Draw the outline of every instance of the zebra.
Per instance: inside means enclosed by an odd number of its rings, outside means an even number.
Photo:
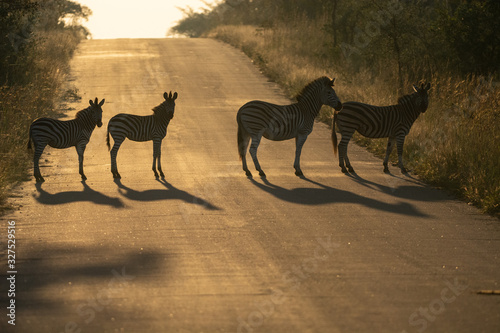
[[[27,148],[31,150],[31,140],[35,148],[33,161],[34,165],[34,176],[38,184],[45,181],[40,172],[39,165],[39,160],[47,143],[50,147],[61,149],[75,146],[78,154],[79,162],[79,171],[82,181],[88,180],[83,171],[83,166],[84,152],[96,125],[102,127],[102,109],[105,99],[99,102],[96,96],[95,101],[89,100],[90,106],[78,112],[73,120],[66,121],[62,121],[50,118],[41,118],[34,120],[30,126]]]
[[[337,138],[335,130],[335,123],[337,123],[339,131],[341,134],[341,140],[338,145],[339,157],[339,165],[343,173],[354,172],[347,155],[347,147],[350,140],[355,131],[366,137],[373,138],[383,138],[388,137],[388,141],[385,158],[383,164],[385,173],[389,173],[388,164],[389,157],[396,141],[397,146],[398,160],[398,165],[402,173],[407,173],[407,169],[404,166],[402,157],[405,138],[409,132],[411,127],[420,114],[425,112],[428,107],[428,92],[430,88],[430,82],[425,85],[422,83],[419,87],[413,85],[414,93],[400,97],[398,100],[398,104],[389,106],[376,106],[355,102],[348,102],[344,103],[342,111],[334,113],[332,131],[332,142],[335,155],[337,154]]]
[[[246,161],[246,152],[251,137],[250,153],[256,169],[261,177],[266,177],[257,158],[257,150],[262,137],[274,141],[280,141],[295,138],[296,144],[296,149],[294,165],[296,175],[300,177],[303,173],[300,167],[300,157],[302,148],[308,136],[312,131],[315,119],[319,112],[322,105],[327,105],[338,111],[342,108],[342,104],[337,96],[333,87],[335,79],[323,76],[307,84],[296,97],[297,103],[289,105],[277,105],[266,102],[254,100],[247,103],[240,108],[237,114],[237,122],[238,126],[237,137],[239,155],[242,162],[242,167],[248,178],[252,177],[252,173],[248,169]]]
[[[110,151],[111,159],[111,171],[115,179],[122,178],[118,172],[116,158],[120,146],[127,137],[133,141],[153,141],[153,160],[152,169],[156,178],[161,177],[165,177],[161,167],[161,143],[167,132],[167,127],[170,121],[174,117],[175,101],[179,95],[175,91],[173,95],[171,91],[168,95],[165,91],[163,96],[165,100],[159,105],[153,108],[154,115],[144,116],[140,116],[129,114],[118,114],[111,118],[108,124],[107,135],[107,145],[110,150],[110,133],[114,141],[113,147]],[[156,161],[158,161],[158,166],[159,176],[156,169]]]

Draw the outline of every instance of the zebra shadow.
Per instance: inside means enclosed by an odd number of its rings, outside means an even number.
[[[271,183],[265,178],[261,178],[263,183],[258,182],[253,179],[249,179],[255,186],[281,200],[302,205],[320,205],[336,203],[340,204],[345,203],[352,203],[362,205],[366,207],[378,210],[395,213],[402,215],[421,217],[428,217],[428,215],[421,212],[411,204],[403,202],[392,204],[366,197],[347,191],[334,188],[328,186],[309,179],[305,177],[300,178],[319,187],[307,187],[288,189],[282,187]]]
[[[401,198],[425,202],[432,202],[449,200],[450,198],[446,193],[430,187],[416,178],[408,174],[404,174],[404,177],[397,176],[393,174],[384,174],[385,185],[363,178],[355,173],[348,173],[347,175],[360,185],[375,191],[379,191],[385,194]]]
[[[125,206],[120,198],[111,197],[94,190],[84,181],[81,181],[83,187],[83,191],[67,191],[55,193],[53,194],[46,191],[42,188],[42,183],[36,183],[35,186],[39,195],[33,194],[33,196],[37,202],[46,205],[58,205],[79,202],[91,202],[98,205],[104,205],[116,208],[124,208]]]
[[[157,181],[167,188],[165,189],[156,189],[140,191],[135,190],[123,184],[120,179],[114,179],[114,181],[118,187],[118,190],[121,195],[130,200],[137,201],[144,201],[142,202],[151,201],[172,200],[174,199],[181,200],[187,203],[199,205],[209,210],[220,210],[220,208],[203,199],[175,187],[164,179],[157,178]]]

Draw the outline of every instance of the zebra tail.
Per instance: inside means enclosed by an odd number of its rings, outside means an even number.
[[[332,132],[331,136],[333,147],[334,155],[337,156],[337,148],[338,150],[337,137],[335,127],[335,125],[337,121],[337,113],[335,110],[334,112],[332,124]]]
[[[32,149],[31,143],[32,139],[31,127],[29,131],[29,136],[27,144],[27,149],[30,150]]]
[[[243,148],[244,146],[244,137],[242,125],[238,114],[237,120],[238,124],[237,139],[238,148],[239,158],[241,161],[244,156]]]
[[[110,142],[109,127],[107,130],[107,137],[106,141],[108,149],[109,152],[110,150]]]

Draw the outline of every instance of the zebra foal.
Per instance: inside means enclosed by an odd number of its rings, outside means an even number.
[[[102,127],[102,109],[105,99],[98,103],[98,97],[95,101],[89,100],[90,106],[78,112],[73,120],[66,121],[62,121],[50,118],[39,118],[32,123],[29,130],[29,136],[27,148],[31,150],[31,142],[33,141],[34,149],[34,176],[37,182],[43,182],[45,181],[40,172],[39,165],[39,160],[46,145],[60,149],[67,148],[75,146],[79,157],[79,172],[83,181],[87,179],[83,170],[83,166],[84,152],[96,125]]]
[[[383,164],[385,173],[389,173],[388,164],[389,156],[396,142],[398,157],[398,165],[403,173],[408,172],[404,166],[402,157],[405,138],[418,116],[426,111],[428,107],[428,92],[430,88],[430,83],[426,83],[425,87],[422,83],[420,87],[413,85],[414,93],[400,97],[398,100],[398,104],[389,106],[376,106],[355,102],[348,102],[344,103],[342,111],[334,114],[332,130],[332,140],[334,152],[337,155],[337,138],[335,130],[335,124],[336,122],[342,139],[338,145],[339,157],[339,165],[343,173],[350,172],[354,172],[347,155],[347,147],[350,140],[355,131],[366,137],[373,138],[383,138],[388,137],[388,141],[385,158]]]
[[[155,114],[148,116],[140,116],[129,114],[118,114],[111,118],[108,124],[107,135],[107,145],[110,150],[110,133],[114,141],[113,147],[110,151],[111,159],[111,170],[113,177],[117,179],[122,178],[118,172],[116,159],[119,148],[123,141],[127,138],[133,141],[153,141],[153,162],[152,167],[155,177],[165,178],[161,166],[161,143],[167,132],[167,127],[170,121],[174,117],[175,103],[178,95],[176,91],[172,96],[172,91],[168,94],[165,92],[163,96],[165,100],[159,105],[152,109]],[[159,176],[156,167],[156,161],[158,161],[158,166]]]
[[[334,80],[325,76],[317,79],[306,85],[296,97],[297,103],[289,105],[277,105],[261,101],[251,101],[242,106],[237,113],[238,132],[237,133],[238,149],[243,169],[248,177],[253,177],[247,166],[246,153],[250,139],[251,143],[249,150],[256,169],[261,177],[266,176],[257,159],[257,150],[262,137],[274,141],[280,141],[295,138],[296,142],[296,149],[294,166],[296,176],[304,176],[300,166],[300,157],[302,148],[308,136],[312,131],[315,119],[319,112],[322,105],[327,105],[338,111],[343,107],[333,88]]]

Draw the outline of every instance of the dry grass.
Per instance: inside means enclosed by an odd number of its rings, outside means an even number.
[[[427,182],[448,189],[467,201],[476,205],[486,212],[498,216],[500,212],[500,86],[491,80],[480,77],[470,77],[464,80],[448,75],[431,78],[430,107],[414,124],[405,144],[405,160],[410,168]],[[292,98],[305,84],[322,75],[337,77],[336,90],[342,101],[355,100],[377,105],[395,104],[397,100],[397,88],[387,83],[388,73],[372,73],[369,69],[359,70],[354,74],[333,64],[325,53],[324,41],[330,38],[321,30],[325,23],[320,20],[314,23],[298,18],[292,25],[277,24],[271,29],[264,29],[251,26],[219,26],[209,33],[209,37],[217,38],[241,49],[258,64],[267,76],[281,85]],[[377,155],[385,154],[386,140],[369,140],[358,135],[355,139]],[[324,107],[319,117],[321,121],[330,122],[331,110]],[[407,94],[415,82],[406,82]]]
[[[37,45],[30,68],[32,75],[30,84],[23,86],[0,87],[0,157],[2,161],[0,165],[0,211],[10,208],[6,202],[12,189],[18,182],[29,179],[28,170],[32,165],[32,152],[28,152],[27,147],[29,125],[35,119],[42,116],[57,116],[55,109],[65,92],[63,86],[70,58],[78,43],[78,38],[60,32],[44,33]]]
[[[432,97],[432,104],[429,111],[412,130],[408,139],[408,157],[415,162],[414,166],[417,173],[430,182],[453,190],[474,204],[493,214],[499,214],[500,210],[500,95],[500,86],[496,85],[492,80],[481,77],[470,77],[465,80],[453,79],[434,79],[435,88]]]

